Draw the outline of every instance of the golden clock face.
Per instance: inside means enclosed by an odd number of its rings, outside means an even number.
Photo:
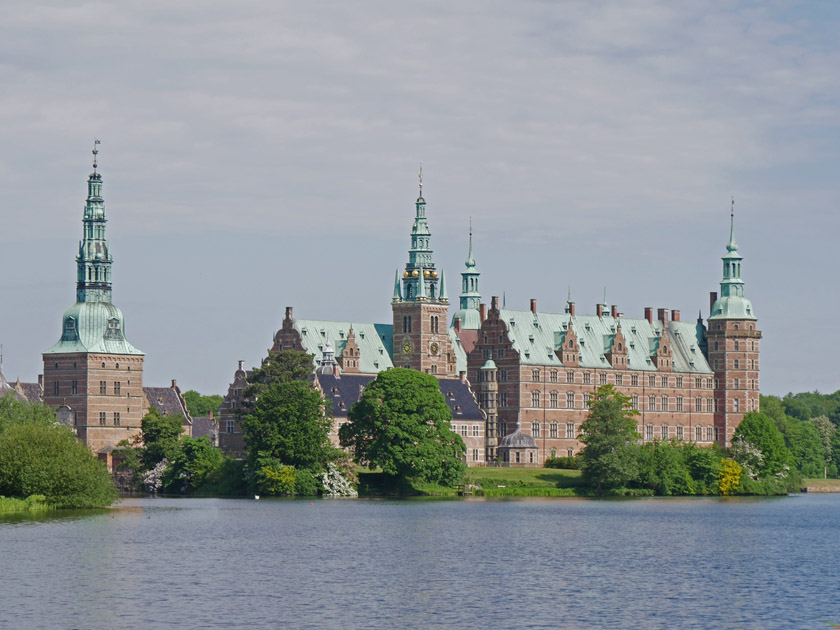
[[[439,350],[439,346],[436,342],[432,342],[430,345],[430,352],[433,356],[437,354]]]
[[[409,341],[405,341],[402,346],[402,350],[404,354],[409,354],[411,353],[413,348],[411,342]]]

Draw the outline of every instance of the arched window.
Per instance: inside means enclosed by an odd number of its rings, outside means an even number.
[[[531,394],[531,403],[532,407],[537,408],[541,407],[540,406],[540,392],[538,391],[533,391]]]

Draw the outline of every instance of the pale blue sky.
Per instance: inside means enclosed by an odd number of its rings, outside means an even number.
[[[300,317],[388,322],[394,269],[404,264],[421,159],[436,262],[446,269],[452,294],[466,254],[467,223],[472,215],[483,296],[507,294],[507,306],[525,308],[533,296],[543,310],[560,310],[569,286],[580,311],[591,312],[603,293],[627,315],[640,317],[645,306],[679,308],[686,319],[708,314],[708,291],[718,290],[731,195],[736,197],[736,236],[745,257],[743,273],[764,334],[761,374],[763,393],[840,388],[840,372],[831,349],[840,341],[835,250],[838,225],[840,134],[840,2],[413,2],[41,2],[6,1],[0,9],[0,270],[0,330],[6,377],[34,380],[41,369],[40,353],[59,338],[61,313],[74,301],[75,265],[92,139],[98,136],[114,268],[114,302],[125,311],[129,341],[146,352],[146,384],[161,385],[176,377],[181,387],[223,393],[240,358],[254,366],[263,356],[288,304]]]

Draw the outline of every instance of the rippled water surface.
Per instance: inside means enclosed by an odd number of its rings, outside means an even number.
[[[131,499],[110,510],[91,514],[75,513],[38,520],[0,520],[0,628],[268,627],[321,628],[829,628],[840,623],[840,495],[805,495],[779,499],[491,500],[438,500],[408,501],[329,500]]]

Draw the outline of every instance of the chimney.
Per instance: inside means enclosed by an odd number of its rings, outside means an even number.
[[[454,322],[454,329],[456,333],[460,332],[461,330],[461,318],[459,317],[455,317]]]
[[[479,305],[479,309],[480,321],[482,323],[485,321],[486,317],[486,304],[482,303]]]
[[[40,386],[43,390],[44,376],[43,374],[39,374],[37,379],[39,387]]]
[[[612,305],[611,308],[611,317],[615,319],[616,318],[618,318],[618,312],[617,305]]]
[[[289,306],[288,305],[285,309],[285,319],[288,320],[292,320],[293,318],[293,307]]]
[[[653,308],[651,307],[645,307],[644,310],[644,317],[648,322],[648,323],[652,324],[653,320]]]
[[[569,312],[570,315],[573,316],[575,315],[575,303],[570,301],[568,304]]]
[[[596,304],[596,316],[600,318],[601,317],[603,316],[603,305],[601,304]]]
[[[665,326],[667,326],[669,322],[669,312],[667,308],[659,308],[657,311],[657,319]]]
[[[238,363],[238,371],[245,371],[245,369],[244,364],[245,364],[244,360],[239,360]]]
[[[176,379],[172,379],[171,382],[171,388],[173,389],[177,389],[177,386]]]
[[[459,377],[461,382],[466,384],[467,382],[467,373],[466,371],[462,371],[459,373]]]
[[[674,308],[671,312],[671,317],[673,322],[679,322],[680,320],[680,311],[675,309]]]
[[[717,301],[717,292],[710,292],[710,309],[709,313],[711,317],[714,303],[715,302]]]
[[[497,311],[498,311],[498,296],[492,296],[491,299],[491,303],[490,310]]]
[[[537,300],[532,298],[531,300],[530,298],[530,310],[535,316],[537,312]]]

